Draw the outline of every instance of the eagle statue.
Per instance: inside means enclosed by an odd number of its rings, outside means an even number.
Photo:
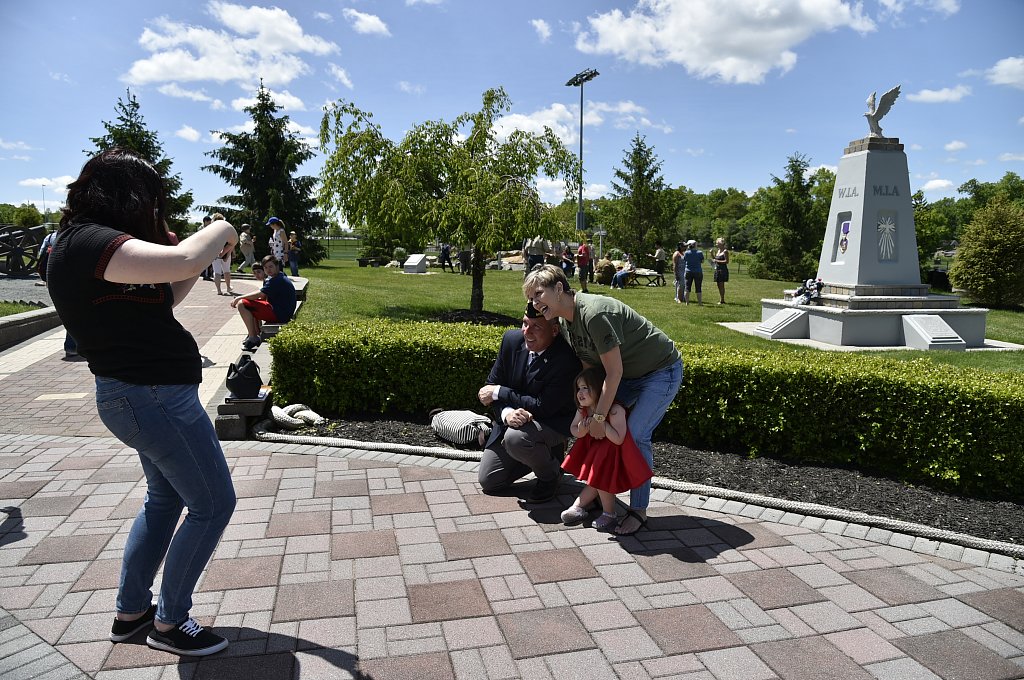
[[[869,137],[883,137],[882,131],[879,122],[888,112],[900,94],[900,86],[896,86],[882,95],[877,107],[875,99],[876,93],[872,92],[866,103],[869,107],[869,111],[863,115],[867,118],[870,130]]]

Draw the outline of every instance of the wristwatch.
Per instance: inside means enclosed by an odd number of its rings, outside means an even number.
[[[605,423],[606,418],[605,414],[595,413],[592,418],[595,422],[601,423]]]

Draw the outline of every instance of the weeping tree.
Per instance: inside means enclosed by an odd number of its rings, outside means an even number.
[[[565,178],[567,194],[576,191],[579,162],[547,126],[541,135],[517,130],[501,138],[494,127],[500,116],[510,110],[511,102],[502,87],[484,92],[480,110],[462,114],[451,121],[429,121],[413,126],[399,143],[388,139],[372,120],[372,116],[344,99],[327,106],[321,123],[320,146],[327,157],[321,175],[319,203],[325,214],[342,217],[371,243],[397,244],[415,252],[425,243],[437,239],[472,249],[472,289],[470,303],[471,312],[483,312],[484,256],[537,233],[543,208],[534,184],[538,174]]]

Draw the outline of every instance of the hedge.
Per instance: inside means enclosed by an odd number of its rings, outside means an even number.
[[[1024,375],[950,368],[924,360],[901,362],[860,354],[821,352],[784,353],[730,349],[704,345],[683,345],[684,383],[655,437],[692,447],[774,457],[790,462],[844,466],[971,495],[1024,500]],[[289,323],[271,344],[276,403],[304,403],[323,414],[424,413],[435,407],[483,410],[475,396],[494,361],[504,329],[463,324],[409,323],[374,320],[343,325]]]

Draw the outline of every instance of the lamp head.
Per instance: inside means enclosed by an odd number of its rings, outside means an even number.
[[[569,80],[566,84],[566,86],[580,86],[598,76],[599,72],[594,69],[586,69],[578,73]]]

